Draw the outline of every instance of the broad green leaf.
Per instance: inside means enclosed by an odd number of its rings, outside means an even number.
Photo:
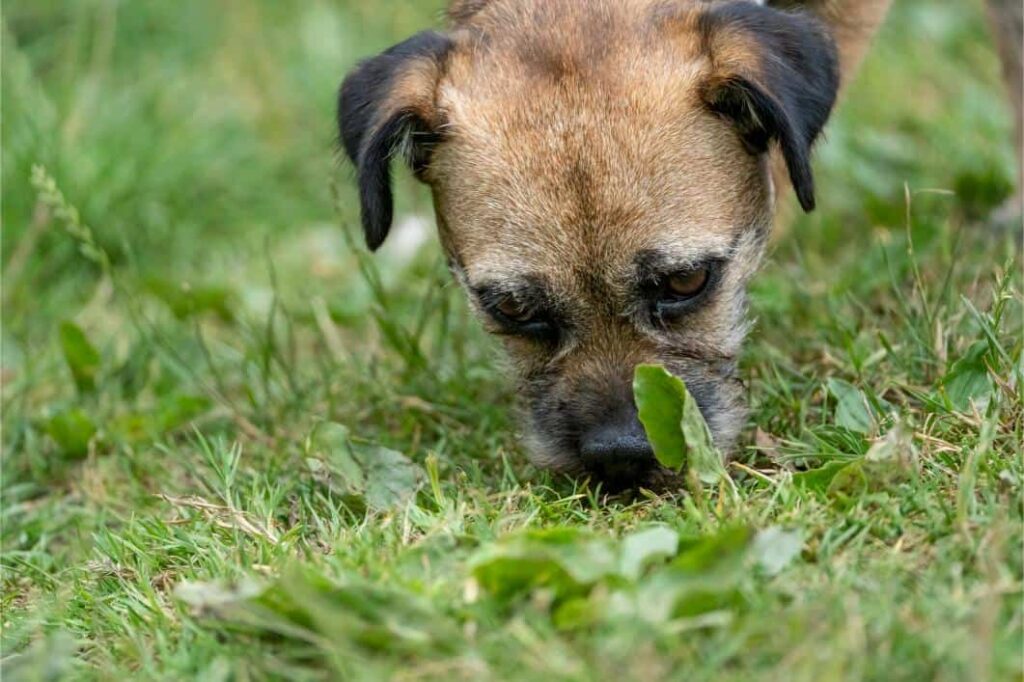
[[[70,321],[61,323],[59,330],[59,338],[64,358],[69,368],[78,391],[82,393],[90,393],[95,391],[96,385],[96,378],[100,368],[100,356],[97,350],[89,341],[80,327]]]
[[[60,448],[64,456],[71,458],[80,458],[85,456],[88,452],[90,442],[98,430],[91,418],[81,408],[72,408],[55,414],[46,422],[46,431]]]
[[[305,625],[330,643],[351,642],[368,651],[399,656],[453,651],[461,645],[461,633],[448,617],[415,592],[374,585],[357,576],[346,576],[343,580],[335,581],[311,569],[298,568],[287,572],[262,595],[255,600],[256,605],[271,608],[301,626]]]
[[[350,445],[350,431],[346,426],[332,422],[324,422],[316,426],[311,437],[311,453],[320,457],[322,462],[328,466],[338,479],[336,487],[342,487],[359,495],[367,488],[364,472],[352,453]]]
[[[976,341],[963,356],[954,362],[942,381],[942,387],[954,409],[961,412],[969,410],[972,401],[979,403],[979,408],[983,409],[992,393],[993,388],[985,358],[988,352],[988,345],[986,341]]]
[[[833,378],[828,380],[828,389],[837,402],[834,418],[837,425],[860,433],[871,433],[875,428],[875,420],[865,395],[857,388],[845,381]]]
[[[348,428],[338,423],[326,422],[315,427],[310,439],[310,454],[316,455],[330,470],[329,484],[345,501],[357,508],[364,506],[372,510],[381,510],[400,505],[413,496],[426,480],[422,468],[410,460],[402,453],[374,444],[357,441],[351,437]]]
[[[845,499],[852,498],[869,492],[869,479],[864,466],[864,459],[859,459],[842,468],[832,479],[827,489],[828,495]]]
[[[845,461],[831,461],[818,468],[794,473],[792,479],[794,486],[800,489],[816,492],[824,493],[838,473],[848,466],[851,462]]]
[[[393,590],[370,584],[361,578],[349,577],[336,581],[311,568],[293,568],[267,585],[246,579],[238,583],[212,582],[185,582],[175,590],[176,597],[193,608],[197,613],[304,642],[321,641],[332,647],[345,647],[400,656],[422,654],[434,651],[453,651],[461,645],[461,633],[449,619],[414,592]]]
[[[552,620],[556,628],[563,631],[576,630],[590,626],[600,621],[602,614],[601,605],[595,599],[586,597],[573,597],[556,607],[552,615]]]
[[[674,571],[693,576],[722,576],[726,571],[739,569],[753,536],[753,530],[744,526],[731,526],[723,529],[712,535],[684,538],[680,540],[681,544],[678,556],[670,565]]]
[[[425,483],[425,476],[421,467],[410,460],[402,453],[378,445],[359,443],[352,443],[352,451],[357,461],[361,464],[367,482],[366,489],[366,500],[371,509],[383,509],[399,505],[411,497]]]
[[[650,622],[662,622],[679,616],[691,616],[721,609],[731,609],[739,603],[738,587],[747,573],[748,560],[753,534],[747,527],[728,527],[712,535],[684,538],[680,540],[679,555],[664,568],[656,571],[638,584],[634,590],[621,590],[612,604],[612,614],[620,617],[641,618]]]
[[[659,365],[638,365],[635,370],[633,388],[639,416],[658,461],[664,466],[677,470],[681,469],[686,461],[687,442],[681,426],[683,415],[683,405],[686,399],[685,388],[682,381]]]
[[[898,424],[882,438],[873,443],[864,456],[848,461],[832,461],[819,468],[793,474],[793,483],[798,488],[846,499],[860,494],[887,489],[909,478],[916,472],[917,456],[911,433]]]
[[[527,594],[540,587],[551,589],[556,596],[563,597],[583,594],[590,585],[574,580],[558,559],[539,552],[522,551],[518,552],[507,548],[503,550],[497,549],[480,556],[472,564],[473,575],[480,587],[490,595],[500,601],[511,601]]]
[[[678,534],[673,530],[664,526],[655,526],[650,528],[637,531],[625,537],[622,542],[619,570],[624,577],[630,580],[636,580],[640,578],[645,568],[656,561],[674,556],[677,551],[679,540]]]
[[[710,431],[695,400],[687,392],[687,399],[684,405],[681,425],[688,447],[689,467],[696,472],[702,483],[713,484],[727,476],[723,461],[722,455],[714,444]]]
[[[905,427],[898,425],[873,444],[864,457],[851,463],[838,472],[828,486],[828,493],[833,496],[845,499],[869,492],[877,492],[891,489],[916,475],[917,465],[917,454],[912,435]]]
[[[777,526],[772,526],[757,533],[754,539],[751,551],[757,564],[764,574],[768,576],[775,576],[793,561],[801,553],[803,546],[803,540],[802,533],[798,530],[785,530]]]
[[[634,383],[634,394],[638,409],[638,416],[644,427],[659,462],[665,466],[677,470],[687,466],[696,472],[703,483],[715,483],[726,475],[721,455],[714,444],[710,431],[697,403],[687,389],[682,379],[673,375],[660,365],[640,365],[635,368]]]
[[[479,585],[490,594],[500,599],[507,600],[520,596],[540,587],[551,589],[558,598],[582,594],[601,578],[617,574],[619,563],[617,554],[609,541],[574,528],[553,528],[515,533],[483,549],[471,560],[471,570]]]

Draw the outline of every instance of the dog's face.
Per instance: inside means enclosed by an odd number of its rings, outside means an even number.
[[[727,448],[744,422],[744,401],[734,365],[745,330],[745,286],[758,265],[771,223],[774,199],[768,156],[769,142],[777,141],[802,204],[809,209],[814,201],[807,154],[834,101],[837,80],[834,49],[817,24],[804,17],[737,2],[714,5],[677,0],[478,0],[454,4],[452,34],[424,33],[363,64],[343,83],[340,104],[342,138],[359,171],[364,226],[371,249],[383,242],[392,217],[388,157],[401,149],[419,177],[432,187],[441,241],[454,270],[487,328],[504,339],[524,399],[531,449],[540,464],[564,471],[590,473],[612,485],[650,484],[661,476],[635,413],[631,378],[637,363],[659,363],[686,380],[720,445]]]

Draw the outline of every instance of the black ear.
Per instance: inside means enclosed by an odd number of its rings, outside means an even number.
[[[368,247],[373,251],[382,244],[391,226],[393,211],[390,164],[392,156],[400,152],[415,172],[419,175],[429,161],[430,148],[439,140],[440,122],[434,107],[434,94],[444,60],[453,43],[446,35],[432,31],[424,31],[361,63],[347,76],[341,86],[338,103],[338,122],[341,141],[348,156],[357,168],[362,223]]]
[[[815,207],[814,184],[810,163],[811,148],[826,122],[834,105],[839,85],[838,59],[835,44],[821,23],[808,15],[763,7],[750,2],[731,2],[712,7],[700,16],[699,30],[713,64],[713,73],[706,82],[703,94],[708,107],[733,122],[751,153],[764,153],[772,140],[778,142],[800,204],[808,213]]]

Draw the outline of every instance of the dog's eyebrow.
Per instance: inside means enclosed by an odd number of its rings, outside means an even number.
[[[732,257],[733,249],[714,249],[697,256],[690,255],[682,258],[677,254],[662,250],[654,249],[639,251],[634,259],[634,265],[637,278],[642,281],[683,271],[696,269],[708,263],[728,261]]]
[[[470,289],[483,306],[487,307],[496,303],[506,296],[512,296],[518,300],[529,303],[538,304],[547,304],[551,298],[549,287],[541,276],[533,275],[523,275],[514,277],[486,280],[478,284],[470,285]]]
[[[710,244],[701,249],[688,248],[684,250],[677,248],[651,248],[638,251],[633,259],[634,271],[637,277],[642,280],[699,268],[706,264],[714,262],[726,263],[732,259],[745,235],[743,230],[733,235],[727,243]]]

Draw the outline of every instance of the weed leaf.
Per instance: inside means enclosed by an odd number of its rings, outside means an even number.
[[[175,588],[175,596],[198,614],[248,626],[260,631],[299,640],[320,642],[326,656],[334,652],[330,648],[352,641],[362,651],[410,655],[437,651],[450,652],[455,650],[461,639],[458,631],[447,618],[433,610],[419,595],[371,585],[356,577],[335,581],[310,568],[292,568],[272,582],[264,585],[248,579],[234,585],[221,582],[186,582]]]
[[[541,530],[532,530],[514,534],[482,551],[471,562],[472,574],[482,588],[503,601],[507,601],[540,587],[551,589],[556,597],[566,597],[580,594],[604,576],[617,574],[619,561],[611,544],[584,531],[571,528],[554,528]]]
[[[988,350],[988,342],[981,340],[972,344],[964,356],[955,361],[948,372],[942,380],[942,386],[954,409],[961,412],[969,410],[972,401],[979,403],[979,409],[984,409],[984,405],[992,392],[992,386],[985,360]]]
[[[634,380],[634,392],[639,418],[644,427],[659,462],[669,468],[679,470],[686,466],[693,469],[703,483],[715,483],[726,475],[721,456],[714,444],[710,431],[697,403],[687,389],[682,379],[673,375],[660,365],[638,365],[635,371]]]
[[[357,441],[352,438],[346,426],[326,421],[315,428],[310,440],[311,450],[317,461],[326,465],[330,473],[329,480],[330,487],[346,502],[357,508],[363,507],[378,511],[401,505],[413,496],[425,481],[425,475],[421,467],[399,452],[374,444]]]
[[[837,425],[859,433],[867,434],[873,432],[875,428],[875,420],[870,409],[865,395],[857,388],[845,381],[833,378],[828,380],[828,389],[837,402],[834,418]]]
[[[677,470],[681,469],[686,462],[687,442],[681,426],[683,418],[683,408],[687,395],[683,382],[659,365],[638,365],[635,370],[633,388],[639,416],[658,461],[666,467]]]
[[[681,538],[678,556],[663,569],[656,572],[638,584],[635,590],[620,593],[611,608],[618,617],[641,618],[650,622],[663,622],[673,618],[698,615],[721,609],[732,609],[739,601],[738,588],[745,575],[753,533],[748,527],[736,526],[726,528],[712,535]]]
[[[96,380],[100,365],[100,356],[97,350],[89,341],[80,327],[69,321],[64,321],[59,328],[59,338],[64,358],[72,374],[76,387],[80,393],[93,393],[96,388]]]
[[[678,534],[672,529],[662,526],[655,526],[634,532],[623,539],[619,568],[619,572],[627,579],[638,580],[647,566],[658,560],[674,556],[677,552],[679,541]]]
[[[57,444],[65,457],[72,458],[82,458],[88,453],[89,444],[98,430],[91,418],[81,408],[72,408],[53,415],[46,423],[46,431]]]
[[[785,530],[777,526],[773,526],[758,532],[753,541],[752,551],[757,565],[766,576],[776,576],[800,554],[803,546],[803,537],[801,532],[797,530]]]
[[[792,477],[793,483],[797,488],[813,492],[824,493],[838,473],[851,463],[844,460],[842,461],[831,461],[818,468],[794,473]]]
[[[917,453],[912,440],[912,434],[903,426],[897,425],[882,438],[873,444],[864,457],[850,463],[837,473],[828,486],[828,494],[843,500],[850,499],[860,494],[889,490],[910,479],[917,473]]]

